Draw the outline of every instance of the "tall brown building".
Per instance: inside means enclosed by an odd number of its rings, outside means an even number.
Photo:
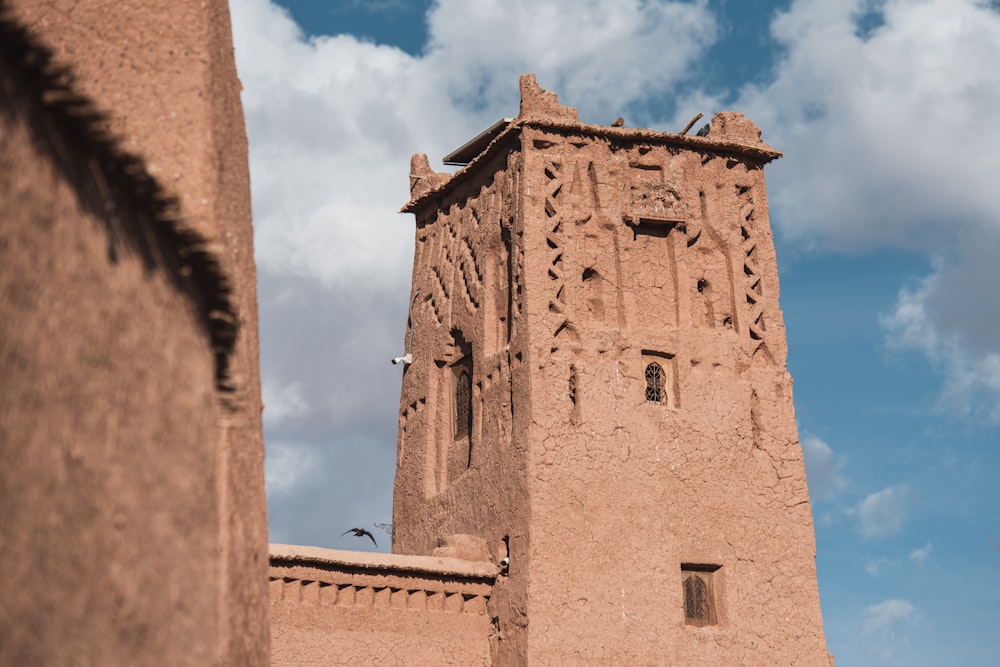
[[[490,644],[493,664],[828,664],[816,581],[814,533],[801,448],[797,437],[763,167],[781,155],[761,141],[758,127],[738,113],[717,114],[700,136],[586,124],[525,75],[519,118],[501,121],[445,160],[468,165],[453,176],[433,173],[422,155],[412,162],[410,211],[416,217],[416,245],[401,406],[394,508],[395,553],[430,555],[448,535],[469,534],[484,538],[500,570],[487,607],[496,627]]]

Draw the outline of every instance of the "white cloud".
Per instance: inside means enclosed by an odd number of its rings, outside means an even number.
[[[857,516],[861,533],[865,538],[881,537],[897,533],[902,527],[907,517],[907,512],[911,499],[912,493],[907,485],[903,484],[889,487],[878,492],[870,494],[860,501],[851,513]]]
[[[932,544],[928,541],[923,547],[916,549],[909,554],[909,559],[922,566],[930,555],[933,550]]]
[[[881,317],[881,324],[888,335],[890,349],[919,351],[943,371],[945,378],[943,402],[946,407],[963,415],[981,415],[1000,423],[1000,295],[995,288],[998,283],[996,256],[1000,256],[1000,234],[980,239],[974,248],[963,250],[961,262],[939,263],[937,270],[914,287],[902,289],[893,310]]]
[[[264,405],[263,418],[266,428],[273,428],[286,419],[298,416],[306,412],[308,405],[303,393],[301,384],[295,382],[282,386],[277,386],[265,378],[262,384],[262,400]]]
[[[308,446],[292,442],[272,441],[267,444],[267,455],[265,459],[265,479],[268,496],[285,495],[295,490],[305,477],[314,472],[319,459],[318,455]]]
[[[817,437],[807,433],[802,438],[802,447],[805,460],[810,496],[813,501],[824,501],[831,500],[839,490],[845,486],[845,481],[840,472],[843,466],[843,461],[828,444]]]
[[[407,164],[413,152],[427,152],[435,161],[499,118],[517,113],[519,73],[537,72],[541,84],[562,94],[562,99],[605,122],[634,101],[666,91],[689,71],[688,65],[708,47],[716,32],[705,2],[574,0],[439,1],[428,13],[430,41],[424,55],[413,56],[393,47],[360,41],[348,35],[305,39],[285,11],[264,0],[237,0],[232,7],[237,64],[244,87],[243,101],[250,143],[257,258],[262,272],[313,278],[329,285],[351,283],[366,291],[404,289],[411,265],[412,237],[408,222],[394,212],[408,199]]]
[[[909,601],[900,599],[889,599],[864,609],[862,621],[862,635],[872,643],[873,648],[877,656],[885,661],[892,658],[900,647],[908,642],[909,629],[917,619],[917,610]]]
[[[266,382],[269,510],[274,526],[294,526],[296,539],[323,543],[329,533],[315,518],[317,507],[332,508],[351,521],[388,519],[400,370],[387,362],[401,352],[413,248],[413,219],[395,213],[408,199],[408,165],[411,154],[424,151],[435,162],[498,119],[518,112],[518,75],[535,71],[541,85],[560,94],[563,103],[579,107],[582,117],[606,123],[649,95],[668,94],[715,38],[715,23],[705,1],[629,0],[442,0],[432,5],[428,15],[429,42],[421,56],[343,35],[306,38],[284,10],[265,0],[231,0],[234,43],[248,133],[260,304],[262,370]],[[312,472],[317,465],[325,466],[322,484]],[[374,481],[357,473],[361,470],[380,476]]]
[[[995,225],[992,175],[1000,165],[1000,133],[989,120],[1000,103],[1000,71],[992,64],[1000,60],[1000,14],[980,0],[886,0],[876,3],[859,0],[798,0],[772,24],[772,35],[787,49],[771,84],[746,88],[738,104],[753,116],[788,155],[772,169],[781,223],[788,233],[819,233],[830,243],[857,249],[882,244],[937,251],[943,236],[959,225]],[[865,38],[858,35],[858,21],[868,8],[880,11],[884,23]]]
[[[501,109],[516,109],[516,91],[509,85],[522,72],[535,72],[543,86],[557,92],[565,103],[580,107],[583,115],[608,124],[627,105],[639,99],[661,94],[689,75],[691,63],[716,39],[716,24],[704,0],[692,3],[633,0],[485,0],[439,0],[437,8],[429,14],[430,41],[427,59],[446,72],[454,100]]]
[[[891,563],[887,558],[876,558],[874,559],[869,559],[864,566],[865,570],[869,575],[876,576],[881,572],[882,568]]]
[[[405,283],[413,244],[406,223],[395,212],[407,198],[406,164],[421,130],[433,136],[438,130],[428,121],[425,100],[413,90],[415,59],[398,49],[362,42],[347,35],[306,40],[285,12],[264,0],[243,0],[233,3],[234,38],[239,72],[244,86],[243,102],[248,128],[257,261],[262,273],[307,277],[329,285],[355,283],[382,290]],[[442,123],[457,122],[442,108]]]
[[[857,252],[885,246],[919,252],[937,260],[936,270],[918,289],[902,290],[894,311],[883,320],[891,342],[926,354],[945,373],[945,402],[963,412],[981,412],[1000,419],[1000,292],[993,287],[1000,282],[1000,218],[995,215],[995,176],[1000,170],[1000,128],[992,120],[1000,101],[1000,12],[995,3],[979,0],[797,0],[772,23],[772,34],[786,49],[769,84],[747,86],[734,104],[766,129],[766,138],[787,155],[768,170],[773,220],[792,239]],[[862,30],[862,21],[877,18],[874,30]]]

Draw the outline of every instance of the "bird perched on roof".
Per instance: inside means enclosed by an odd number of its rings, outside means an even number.
[[[373,535],[368,531],[364,529],[354,527],[356,528],[351,528],[344,532],[342,536],[352,532],[355,537],[362,537],[366,536],[371,539],[373,543],[377,547],[377,543]]]
[[[624,119],[623,117],[619,117],[618,119],[611,123],[611,127],[623,127],[624,123]]]

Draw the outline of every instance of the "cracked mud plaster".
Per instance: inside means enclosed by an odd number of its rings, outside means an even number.
[[[427,554],[440,535],[477,533],[492,545],[510,535],[510,571],[490,606],[496,616],[492,658],[519,662],[558,663],[586,657],[587,661],[828,665],[815,580],[813,530],[785,363],[786,350],[762,165],[780,155],[761,142],[759,129],[738,113],[717,114],[705,138],[583,124],[530,76],[522,77],[522,114],[495,134],[484,151],[453,176],[435,174],[417,158],[412,201],[403,208],[416,216],[417,249],[412,289],[420,291],[412,325],[414,361],[404,375],[395,502],[396,551]],[[440,450],[449,446],[456,396],[449,390],[447,346],[457,332],[469,343],[476,387],[471,463],[461,472],[444,466]],[[715,623],[694,627],[685,623],[681,563],[720,573]],[[411,404],[426,396],[425,418],[410,419]],[[486,367],[501,381],[485,381]]]

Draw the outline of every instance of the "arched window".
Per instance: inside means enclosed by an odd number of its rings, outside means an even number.
[[[704,581],[696,574],[690,574],[684,580],[684,597],[685,619],[688,624],[701,625],[709,624],[711,620],[710,615],[710,601],[708,588]]]
[[[461,368],[455,377],[454,392],[454,435],[456,439],[468,436],[471,431],[472,412],[471,408],[472,400],[471,373],[465,368]]]
[[[647,365],[645,369],[645,374],[646,388],[645,393],[646,401],[653,404],[661,405],[666,403],[667,397],[665,387],[666,375],[663,368],[656,362],[652,362]]]
[[[681,563],[681,569],[683,592],[684,616],[686,624],[697,626],[715,625],[719,623],[716,595],[716,587],[720,566],[716,565]]]

